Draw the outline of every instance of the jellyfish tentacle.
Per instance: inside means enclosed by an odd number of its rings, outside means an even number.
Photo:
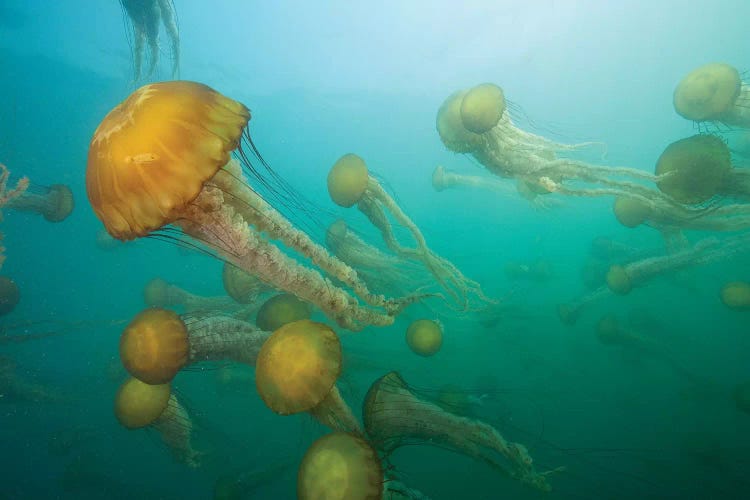
[[[177,15],[172,0],[158,0],[161,13],[162,22],[166,32],[170,40],[170,45],[173,65],[171,75],[172,79],[179,79],[180,57],[180,43],[179,28],[177,22]]]
[[[177,461],[194,468],[199,466],[201,454],[192,448],[192,423],[189,415],[187,411],[174,394],[171,394],[166,407],[162,413],[153,423],[153,427],[157,430]]]

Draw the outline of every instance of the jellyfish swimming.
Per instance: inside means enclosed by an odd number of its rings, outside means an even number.
[[[438,405],[421,397],[411,389],[398,373],[390,372],[374,382],[366,395],[363,408],[363,419],[367,435],[378,451],[388,454],[400,446],[419,443],[443,446],[487,463],[502,473],[531,487],[543,491],[549,491],[550,487],[547,481],[547,473],[540,473],[535,470],[532,459],[523,445],[506,440],[495,428],[481,421],[459,416],[446,411]]]
[[[162,23],[169,39],[172,62],[171,78],[179,78],[180,54],[180,39],[175,8],[172,0],[120,0],[121,5],[132,26],[133,34],[133,54],[134,76],[133,81],[137,82],[141,79],[144,62],[144,55],[147,43],[149,52],[149,64],[145,78],[151,78],[159,61],[159,54],[160,50],[159,35]]]
[[[244,271],[228,263],[225,263],[222,272],[222,281],[225,290],[230,297],[240,304],[252,304],[264,293],[270,289],[255,276]]]
[[[35,213],[44,217],[47,221],[55,223],[65,220],[72,212],[74,208],[74,200],[72,192],[69,187],[63,184],[55,184],[49,187],[43,186],[30,185],[25,191],[9,201],[7,207],[15,210]]]
[[[170,307],[182,308],[185,312],[210,312],[233,311],[237,310],[236,302],[230,298],[225,296],[218,296],[206,297],[194,294],[160,278],[152,278],[145,286],[143,291],[145,304],[150,307],[157,307],[161,308]]]
[[[721,301],[724,305],[733,310],[742,311],[746,311],[750,310],[750,283],[743,281],[735,281],[724,284],[720,292]]]
[[[181,316],[172,311],[158,308],[150,308],[139,313],[123,331],[120,341],[120,355],[123,365],[132,376],[148,384],[164,384],[170,382],[180,369],[192,364],[203,361],[229,360],[254,366],[261,347],[270,334],[260,330],[253,325],[234,318],[217,314],[189,314]]]
[[[129,378],[120,387],[115,397],[114,412],[117,419],[123,427],[130,430],[148,427],[152,427],[160,434],[163,441],[171,451],[174,458],[179,462],[192,467],[198,467],[200,454],[194,450],[191,443],[192,427],[192,422],[187,411],[172,392],[169,384],[150,385],[134,378]]]
[[[368,167],[361,157],[351,153],[343,156],[336,161],[329,172],[327,180],[328,190],[332,200],[339,206],[347,208],[355,205],[371,222],[379,230],[386,245],[393,253],[403,258],[422,262],[438,283],[453,299],[460,309],[469,309],[478,298],[479,303],[492,302],[485,297],[478,283],[464,276],[454,264],[435,253],[429,248],[421,231],[390,195],[386,192],[378,181],[369,175]],[[391,215],[397,223],[408,230],[415,242],[415,247],[406,247],[399,243],[387,214]]]
[[[434,355],[441,349],[443,340],[443,326],[437,321],[423,319],[412,322],[406,332],[406,343],[414,353],[424,357],[429,357]]]
[[[297,485],[297,498],[305,500],[325,499],[330,500],[381,500],[384,492],[384,473],[377,451],[362,437],[346,432],[334,432],[318,439],[307,449],[298,470]]]
[[[516,126],[511,119],[503,90],[495,84],[485,83],[466,91],[459,91],[448,97],[439,109],[436,122],[437,130],[444,145],[452,152],[471,155],[493,174],[523,181],[538,192],[558,192],[562,194],[577,196],[593,196],[634,193],[651,197],[651,190],[636,181],[656,181],[657,177],[641,170],[631,168],[599,166],[559,156],[591,146],[596,143],[561,144],[523,130]],[[595,185],[606,189],[602,191],[564,184],[567,182],[575,182]]]
[[[700,123],[707,122],[720,123],[729,126],[750,127],[750,87],[742,81],[739,71],[731,65],[724,63],[711,63],[699,67],[693,70],[680,81],[673,94],[673,103],[675,111],[681,116],[689,120]]]
[[[281,416],[308,412],[322,424],[334,430],[359,431],[360,425],[335,385],[342,369],[342,353],[340,341],[335,332],[326,325],[308,320],[299,320],[285,325],[274,332],[261,348],[256,365],[256,387],[261,398],[270,409]]]
[[[256,319],[256,325],[263,330],[273,332],[288,323],[310,318],[312,313],[312,308],[309,304],[290,294],[280,294],[269,298],[260,307],[257,312]]]
[[[711,263],[728,259],[747,252],[750,241],[750,234],[741,234],[721,240],[713,237],[705,238],[697,242],[689,248],[670,254],[646,258],[623,265],[615,265],[611,266],[606,276],[607,284],[610,290],[621,295],[625,295],[631,292],[634,287],[642,286],[656,276],[668,274],[687,268]]]
[[[20,301],[20,292],[16,283],[10,278],[6,276],[0,276],[0,316],[3,316],[12,312]]]
[[[124,241],[151,235],[173,241],[186,234],[224,260],[258,277],[266,284],[294,294],[319,308],[346,329],[360,330],[369,325],[388,326],[402,309],[422,298],[417,296],[393,299],[371,294],[354,270],[333,257],[306,234],[295,227],[251,188],[241,168],[245,168],[266,185],[283,182],[260,157],[246,129],[251,115],[245,106],[200,83],[181,81],[171,81],[143,86],[114,108],[103,120],[95,132],[89,148],[86,178],[87,194],[92,207],[111,235]],[[323,271],[344,284],[367,304],[362,304],[344,288],[336,287],[315,268],[305,266],[270,240],[276,239],[287,248],[300,253]],[[251,152],[274,179],[264,179],[245,153]],[[230,160],[232,151],[243,161]],[[182,243],[195,246],[190,240]]]

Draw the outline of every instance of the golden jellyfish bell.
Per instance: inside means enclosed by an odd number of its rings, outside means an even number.
[[[153,385],[147,384],[134,378],[130,378],[122,384],[116,395],[114,411],[117,419],[125,428],[134,429],[150,425],[159,418],[167,407],[171,393],[169,384]]]
[[[337,432],[320,437],[307,450],[298,471],[297,490],[299,500],[380,500],[383,493],[384,477],[378,454],[366,440],[353,434],[344,432]]]
[[[328,396],[341,372],[342,366],[342,352],[340,342],[335,332],[327,325],[307,320],[301,320],[284,325],[273,333],[262,346],[256,361],[256,386],[259,394],[269,408],[278,414],[287,415],[306,411],[315,407]]]
[[[431,320],[423,319],[414,321],[407,330],[406,335],[406,341],[412,351],[419,355],[427,357],[431,356],[438,352],[442,345],[443,330],[439,323]]]
[[[311,315],[311,306],[306,302],[291,294],[281,294],[267,299],[259,309],[256,316],[256,325],[262,330],[272,332],[276,330],[285,324],[304,319],[309,319]]]
[[[632,291],[633,286],[631,277],[623,266],[617,265],[611,266],[606,275],[606,281],[608,286],[612,292],[622,295],[626,295]]]
[[[350,207],[357,203],[363,195],[367,187],[369,180],[369,175],[367,167],[363,159],[357,155],[349,153],[338,159],[329,172],[327,180],[328,190],[332,200],[338,205],[344,207]]]
[[[163,384],[171,381],[176,374],[188,362],[189,346],[187,328],[185,324],[175,312],[157,308],[152,308],[140,312],[123,331],[120,342],[120,354],[123,365],[132,376],[148,384]]]
[[[722,287],[720,295],[724,305],[733,310],[750,310],[750,283],[738,281],[728,283]]]
[[[245,106],[200,83],[185,81],[172,81],[151,84],[139,88],[107,115],[96,130],[89,147],[86,177],[87,194],[94,211],[113,237],[124,240],[140,237],[176,220],[184,209],[200,192],[205,182],[212,178],[230,159],[230,152],[239,146],[242,133],[250,118],[250,112]]]
[[[468,153],[477,150],[483,143],[481,135],[472,132],[465,128],[461,116],[461,103],[467,91],[460,91],[453,94],[446,99],[438,110],[436,121],[436,127],[441,140],[447,149],[457,153]]]
[[[679,83],[674,92],[673,102],[676,112],[686,119],[694,121],[720,120],[731,111],[740,93],[742,82],[738,71],[730,65],[723,63],[712,63],[699,67],[692,71]]]
[[[615,200],[613,207],[614,214],[619,222],[625,227],[632,228],[639,226],[650,216],[650,210],[648,206],[638,199],[626,196],[618,196]]]
[[[263,283],[255,276],[225,261],[222,272],[222,280],[224,288],[228,295],[237,302],[241,304],[246,304],[254,301],[263,288]]]
[[[497,125],[506,109],[506,103],[502,89],[497,85],[490,83],[486,83],[474,87],[465,94],[460,105],[460,111],[461,121],[465,129],[476,134],[482,134],[487,132]]]

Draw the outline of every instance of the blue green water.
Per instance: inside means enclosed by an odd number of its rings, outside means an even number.
[[[423,232],[431,248],[481,283],[485,292],[528,313],[522,320],[483,325],[476,314],[441,311],[441,302],[409,308],[392,326],[344,335],[344,350],[373,362],[346,373],[340,387],[357,416],[369,384],[389,370],[399,370],[412,385],[435,391],[450,383],[484,399],[471,412],[528,448],[541,471],[565,465],[566,471],[549,476],[553,498],[746,498],[750,417],[736,409],[730,392],[749,377],[748,314],[727,310],[717,297],[726,281],[750,279],[747,256],[687,271],[676,280],[657,280],[625,297],[610,297],[586,312],[575,326],[564,326],[555,309],[586,291],[579,276],[593,238],[603,235],[639,248],[658,248],[663,241],[653,228],[622,228],[612,215],[610,198],[562,198],[552,210],[538,211],[520,197],[466,189],[434,191],[429,180],[436,165],[469,174],[485,173],[476,162],[446,150],[435,129],[436,110],[450,93],[485,81],[496,82],[529,118],[519,120],[520,127],[562,142],[599,141],[607,144],[606,164],[652,170],[657,157],[668,143],[695,133],[694,125],[675,114],[671,100],[675,84],[693,67],[719,60],[747,70],[747,2],[723,0],[693,6],[676,1],[610,3],[590,1],[484,2],[381,2],[282,2],[272,5],[234,1],[205,2],[175,0],[181,34],[181,78],[205,83],[251,108],[253,141],[275,170],[323,211],[316,215],[325,225],[339,215],[378,245],[378,236],[361,214],[333,206],[325,187],[328,168],[345,152],[361,155]],[[194,419],[195,447],[205,454],[202,467],[192,470],[174,461],[153,430],[125,431],[112,415],[113,397],[126,372],[119,367],[118,344],[124,322],[143,309],[142,287],[156,275],[205,297],[222,294],[221,261],[149,238],[105,251],[95,243],[102,226],[87,201],[85,179],[88,144],[102,117],[136,88],[124,15],[118,1],[4,1],[0,8],[0,163],[37,185],[68,184],[74,193],[76,208],[67,220],[53,225],[36,215],[4,209],[1,227],[6,258],[1,273],[17,282],[22,298],[14,311],[0,319],[8,334],[55,332],[60,334],[26,342],[0,342],[0,354],[16,361],[16,376],[55,395],[50,402],[5,393],[0,399],[0,498],[208,498],[219,476],[258,473],[241,498],[295,498],[296,469],[307,447],[327,430],[307,416],[279,417],[265,407],[252,382],[220,385],[215,365],[180,373],[173,383]],[[403,482],[434,499],[542,497],[483,464],[436,447],[416,446],[397,450],[390,459]],[[669,347],[680,365],[711,385],[698,391],[666,363],[600,344],[593,333],[598,318],[606,312],[643,319],[638,326]],[[413,355],[403,340],[410,321],[443,313],[445,335],[441,351],[431,359]],[[553,263],[554,277],[543,283],[517,282],[506,277],[505,264],[541,258]],[[153,81],[169,79],[169,52],[162,32],[161,60]],[[691,242],[707,235],[691,232]]]

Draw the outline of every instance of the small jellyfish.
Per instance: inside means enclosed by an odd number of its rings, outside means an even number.
[[[269,290],[269,287],[264,284],[255,276],[246,272],[239,268],[228,263],[225,263],[222,272],[222,281],[225,290],[230,297],[240,304],[250,304],[256,301],[261,294]]]
[[[227,297],[223,296],[206,297],[194,294],[160,278],[152,278],[145,286],[143,291],[145,305],[152,307],[170,307],[181,308],[188,312],[209,312],[232,311],[236,309],[236,302]]]
[[[742,281],[736,281],[725,284],[722,288],[720,294],[722,303],[730,309],[740,311],[746,311],[750,310],[750,283]]]
[[[414,321],[408,328],[406,332],[406,340],[407,344],[414,353],[424,357],[429,357],[434,355],[441,349],[443,340],[443,327],[439,322],[431,320],[424,319]]]
[[[54,223],[63,221],[71,214],[74,208],[74,200],[72,192],[69,187],[63,184],[55,184],[49,187],[32,185],[18,196],[10,201],[7,206],[15,210],[31,212],[41,215],[48,221]]]

